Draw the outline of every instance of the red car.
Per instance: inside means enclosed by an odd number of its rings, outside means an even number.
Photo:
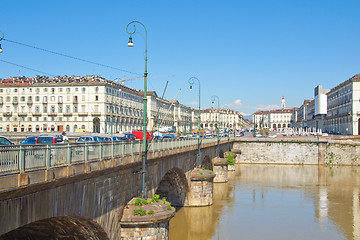
[[[36,140],[36,144],[54,144],[58,143],[57,138],[58,140],[58,136],[39,136]]]
[[[132,131],[132,135],[133,133],[137,139],[143,140],[143,131]],[[153,135],[152,132],[146,132],[146,138],[147,140],[152,139],[153,139]]]

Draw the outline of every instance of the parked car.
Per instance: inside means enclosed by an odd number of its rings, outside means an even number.
[[[28,137],[18,144],[21,145],[25,145],[36,144],[36,139],[37,141],[38,136],[30,136],[32,137]]]
[[[99,136],[98,139],[99,139],[103,142],[111,142],[112,140],[113,139],[109,136]]]
[[[0,145],[14,145],[14,143],[7,138],[5,137],[1,137],[0,135]]]
[[[136,136],[135,135],[130,133],[126,133],[124,137],[126,140],[136,140]]]
[[[112,141],[122,141],[127,140],[125,137],[111,136]]]
[[[79,137],[76,141],[77,143],[90,142],[98,142],[97,136],[83,136]]]
[[[60,143],[56,140],[60,138],[57,136],[39,136],[36,140],[36,144],[53,144]]]
[[[176,138],[174,134],[163,134],[162,137],[164,139],[175,139]]]

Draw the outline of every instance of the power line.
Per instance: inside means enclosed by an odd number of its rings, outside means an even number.
[[[47,75],[55,77],[55,75],[41,71],[28,67],[18,64],[10,62],[4,60],[0,60],[0,62],[2,62],[12,65],[20,67],[26,69],[37,72]]]
[[[45,49],[30,45],[7,39],[4,38],[3,40],[6,41],[20,45],[35,49],[61,56],[73,59],[84,62],[92,64],[103,67],[109,68],[115,70],[121,71],[132,74],[141,76],[142,74],[135,73],[133,72],[118,68],[103,64],[87,60],[72,56]]]

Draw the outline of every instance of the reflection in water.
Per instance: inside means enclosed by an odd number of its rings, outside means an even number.
[[[187,207],[181,208],[170,222],[170,240],[185,239],[281,239],[353,239],[360,240],[360,208],[359,204],[360,167],[342,167],[332,168],[313,166],[265,165],[252,165],[242,164],[237,166],[236,172],[229,172],[229,183],[214,183],[214,205],[206,207]]]

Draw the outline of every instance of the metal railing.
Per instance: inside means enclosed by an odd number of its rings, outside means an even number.
[[[118,142],[107,142],[85,143],[60,144],[50,145],[26,145],[4,146],[0,146],[0,175],[14,173],[30,171],[40,169],[47,169],[56,167],[88,162],[97,161],[125,156],[141,154],[142,148],[142,141],[122,141]],[[168,150],[180,148],[184,148],[197,145],[198,143],[196,138],[190,139],[172,139],[149,141],[148,146],[148,151],[152,152]],[[202,138],[202,144],[213,143],[217,142],[217,138]],[[220,141],[228,141],[228,137],[223,137]]]

